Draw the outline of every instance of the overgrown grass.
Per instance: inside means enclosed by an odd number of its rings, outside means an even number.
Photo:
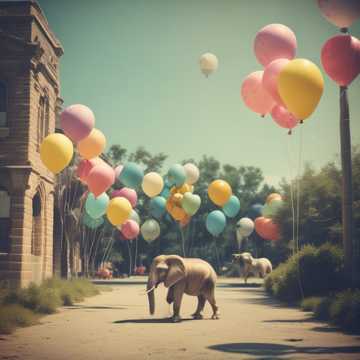
[[[28,288],[22,289],[12,290],[2,287],[0,290],[0,333],[8,333],[18,326],[27,326],[33,324],[40,314],[50,314],[56,312],[57,308],[63,305],[72,305],[76,302],[80,302],[86,297],[92,296],[98,294],[100,290],[89,281],[84,279],[64,280],[54,278],[45,281],[40,285],[31,284]]]

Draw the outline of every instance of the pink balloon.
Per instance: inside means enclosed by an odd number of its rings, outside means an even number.
[[[89,135],[93,128],[95,123],[95,118],[93,113],[90,108],[84,105],[79,104],[75,104],[68,107],[61,113],[61,126],[65,134],[66,135],[75,142],[79,142],[81,140],[85,138]]]
[[[347,86],[355,79],[360,72],[360,40],[349,35],[338,35],[329,39],[324,45],[321,52],[321,61],[324,69],[331,79],[341,86]]]
[[[266,66],[274,60],[281,58],[290,59],[290,60],[294,58],[296,53],[297,43],[295,35],[291,29],[284,25],[280,24],[270,24],[261,29],[257,34],[255,38],[254,45],[254,49],[255,55],[260,64]]]
[[[270,112],[275,103],[272,98],[263,86],[262,77],[263,79],[263,71],[257,71],[252,73],[246,77],[242,84],[241,91],[241,95],[246,106],[251,109],[251,110],[264,116],[266,114]]]
[[[127,220],[121,227],[121,232],[124,238],[128,240],[131,240],[137,237],[139,233],[139,226],[137,222],[133,220],[129,219],[131,220]]]
[[[95,165],[90,171],[86,179],[89,190],[97,197],[98,196],[109,189],[113,185],[115,181],[115,175],[114,171],[112,167],[106,164],[102,164],[98,165]]]
[[[273,119],[279,126],[290,130],[295,127],[299,123],[298,119],[296,119],[294,115],[289,112],[286,108],[280,105],[275,105],[277,106],[274,106],[271,112],[271,115]],[[289,134],[291,133],[290,131]]]
[[[85,184],[87,183],[87,177],[91,169],[96,165],[107,165],[101,158],[97,157],[89,160],[85,159],[81,160],[77,167],[76,172],[77,175],[80,180]]]
[[[285,106],[278,92],[277,81],[278,76],[282,69],[288,64],[290,60],[286,59],[277,59],[268,64],[264,70],[262,81],[263,85],[265,89],[271,96],[276,103]]]
[[[118,179],[123,169],[123,165],[119,164],[120,165],[116,166],[114,170],[115,170],[115,175],[116,179]]]
[[[118,190],[114,190],[111,194],[111,198],[118,197],[123,197],[127,199],[130,203],[133,208],[135,208],[137,203],[137,194],[135,190],[133,189],[124,187],[124,188]]]

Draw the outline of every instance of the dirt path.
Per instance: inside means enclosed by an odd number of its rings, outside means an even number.
[[[221,320],[210,320],[210,308],[207,303],[205,310],[205,320],[190,320],[190,314],[195,310],[196,298],[185,296],[182,307],[183,322],[176,324],[167,322],[164,318],[169,315],[169,307],[165,301],[165,289],[159,288],[156,295],[156,313],[154,317],[149,316],[143,284],[130,281],[121,285],[112,285],[113,292],[105,292],[76,306],[63,309],[57,314],[43,318],[41,325],[18,330],[13,335],[0,337],[0,359],[40,360],[45,359],[57,360],[128,359],[261,359],[360,359],[360,337],[345,335],[326,325],[308,320],[308,315],[295,309],[284,308],[265,296],[259,287],[244,288],[238,279],[222,280],[217,288],[217,300],[221,314]]]

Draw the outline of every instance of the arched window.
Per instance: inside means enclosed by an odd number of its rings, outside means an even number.
[[[41,198],[39,193],[38,191],[33,198],[32,203],[33,220],[32,225],[32,232],[31,253],[34,255],[41,255],[42,226],[41,211],[42,211],[41,206]]]
[[[0,81],[0,127],[7,127],[7,89],[6,84],[2,81]]]
[[[0,253],[8,253],[10,250],[10,198],[9,194],[5,188],[0,188]]]
[[[37,143],[37,147],[39,151],[40,145],[41,144],[44,138],[48,135],[49,131],[49,121],[50,111],[49,100],[47,96],[40,96],[38,107],[38,112]]]

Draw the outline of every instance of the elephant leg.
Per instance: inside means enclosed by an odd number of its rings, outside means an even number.
[[[195,319],[202,319],[203,317],[201,313],[202,312],[205,305],[206,299],[204,295],[199,295],[198,298],[198,303],[197,308],[194,314],[192,314],[192,317]]]
[[[185,282],[181,281],[172,287],[174,288],[173,293],[174,297],[173,310],[174,311],[172,319],[173,322],[177,322],[181,321],[180,312],[181,303],[183,295],[185,288]]]
[[[215,290],[214,288],[208,293],[207,298],[207,299],[211,306],[213,311],[212,319],[219,319],[218,305],[217,307],[216,303],[214,290]]]
[[[168,291],[166,300],[168,303],[169,304],[173,303],[174,299],[174,291],[173,287],[170,287]]]

